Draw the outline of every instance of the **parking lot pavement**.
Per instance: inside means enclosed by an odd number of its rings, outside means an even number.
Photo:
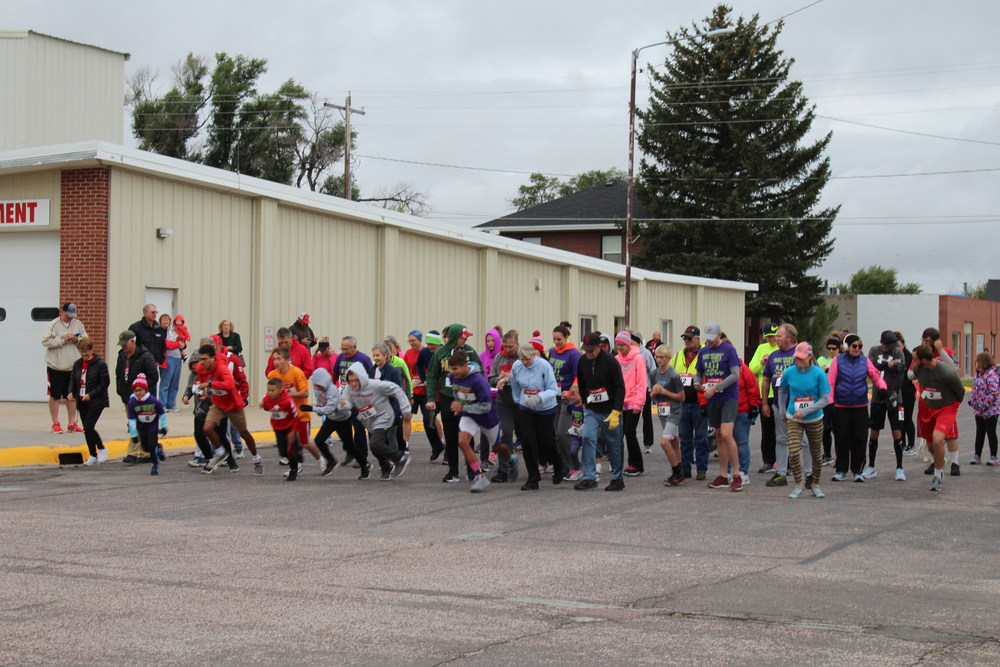
[[[888,474],[863,484],[824,482],[827,498],[787,499],[788,488],[767,488],[757,473],[744,493],[710,490],[701,482],[665,489],[667,466],[662,454],[649,456],[646,475],[627,479],[624,493],[575,492],[569,482],[524,493],[515,486],[493,484],[485,494],[470,495],[467,483],[441,484],[444,467],[427,461],[428,447],[422,435],[413,438],[414,462],[397,481],[356,480],[357,470],[342,467],[324,479],[312,463],[294,484],[283,481],[273,448],[264,450],[266,474],[200,474],[172,456],[152,478],[146,468],[107,463],[90,470],[79,467],[14,468],[0,471],[0,640],[5,664],[174,664],[700,664],[999,664],[1000,660],[997,553],[1000,549],[1000,469],[964,465],[961,478],[945,477],[943,494],[931,494],[921,460],[906,458],[907,482],[894,482]]]

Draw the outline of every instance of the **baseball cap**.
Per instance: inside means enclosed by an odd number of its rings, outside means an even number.
[[[66,302],[62,307],[62,311],[64,312],[72,318],[77,317],[77,306],[70,302]]]
[[[224,342],[223,341],[222,337],[217,334],[214,334],[210,337],[214,345],[220,345]]]
[[[811,344],[807,342],[802,342],[797,344],[795,348],[794,357],[798,359],[807,359],[813,357],[813,349]]]
[[[898,339],[894,331],[890,330],[886,330],[881,333],[880,342],[887,347],[891,347],[898,343]]]
[[[685,338],[700,337],[701,333],[699,327],[692,325],[686,328],[680,337]]]
[[[721,327],[718,323],[713,322],[706,324],[705,330],[704,337],[707,342],[713,341],[721,332]]]
[[[582,344],[582,348],[585,352],[594,350],[599,347],[602,339],[600,332],[591,332],[585,336]]]
[[[463,330],[462,331],[459,335],[458,337],[463,337],[467,339],[473,338],[474,334],[468,328],[463,326]]]
[[[776,336],[779,326],[779,325],[773,322],[768,322],[763,328],[763,336]]]
[[[303,312],[298,315],[298,319],[302,321],[307,324],[311,323],[310,322],[310,317],[308,313]]]
[[[117,345],[122,346],[130,340],[136,339],[136,334],[130,330],[126,330],[120,333]]]

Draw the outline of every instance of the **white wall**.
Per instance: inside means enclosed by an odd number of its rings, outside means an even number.
[[[939,297],[935,295],[924,295],[857,295],[857,313],[858,333],[866,344],[866,348],[877,343],[882,331],[889,329],[902,332],[907,346],[910,350],[920,344],[922,332],[926,327],[939,327]]]

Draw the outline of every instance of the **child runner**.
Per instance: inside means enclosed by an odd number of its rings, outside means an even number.
[[[315,438],[314,442],[328,462],[322,476],[329,476],[337,464],[337,460],[329,449],[328,439],[334,431],[339,436],[348,455],[361,464],[361,473],[359,479],[367,479],[371,471],[366,455],[362,455],[354,448],[353,433],[351,422],[351,409],[340,405],[341,394],[331,375],[325,368],[317,367],[311,377],[314,388],[314,405],[301,405],[300,410],[317,413],[324,419]]]
[[[298,444],[299,412],[294,401],[284,387],[281,378],[273,377],[268,380],[266,393],[260,402],[260,407],[270,413],[270,422],[277,442],[283,445],[290,461],[289,469],[285,474],[287,482],[295,481],[300,468],[301,452]]]
[[[579,458],[579,454],[582,443],[582,438],[584,414],[584,410],[578,384],[574,381],[564,395],[565,410],[568,416],[568,424],[567,433],[570,438],[570,460],[571,470],[566,481],[579,481],[582,477],[582,466]]]
[[[275,378],[279,379],[291,398],[295,401],[298,413],[296,429],[298,446],[303,447],[309,451],[319,463],[321,473],[329,474],[326,469],[328,461],[322,457],[319,450],[310,440],[310,413],[299,409],[307,402],[309,394],[308,381],[304,372],[299,368],[291,364],[289,350],[285,348],[276,348],[272,354],[273,370],[268,373],[268,380]],[[302,464],[302,456],[296,457],[298,467],[296,472],[301,472]],[[279,454],[284,450],[280,440],[278,444]],[[292,459],[290,453],[287,458]]]
[[[395,414],[390,399],[394,397],[403,415],[411,414],[410,405],[403,390],[395,383],[369,379],[365,366],[360,362],[353,362],[346,373],[348,385],[341,397],[340,403],[341,407],[352,406],[357,412],[357,417],[368,432],[368,447],[382,465],[382,480],[400,476],[408,466],[410,458],[408,454],[399,451],[394,437],[390,437],[390,430],[395,421]],[[391,470],[386,466],[391,462]]]
[[[651,401],[660,419],[662,430],[660,444],[672,469],[671,476],[664,481],[664,486],[681,486],[685,478],[681,466],[681,454],[679,433],[683,403],[685,399],[684,385],[677,370],[671,364],[672,353],[669,344],[660,344],[653,353],[655,365],[649,372],[649,381]]]
[[[132,383],[132,394],[127,405],[127,417],[134,426],[142,449],[149,453],[151,464],[150,474],[154,476],[158,475],[158,465],[160,458],[160,452],[158,444],[158,419],[166,412],[163,404],[154,396],[150,393],[145,374],[140,373]]]
[[[459,420],[459,446],[468,466],[472,469],[474,476],[471,486],[471,493],[484,492],[490,483],[484,474],[481,463],[477,458],[472,446],[476,433],[481,430],[488,444],[487,451],[498,441],[500,421],[495,404],[491,397],[491,389],[477,364],[470,364],[468,354],[463,350],[456,350],[449,359],[450,374],[446,377],[453,389],[454,400],[449,406],[451,411]]]

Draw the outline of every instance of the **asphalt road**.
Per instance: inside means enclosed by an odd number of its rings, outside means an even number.
[[[108,463],[96,468],[24,468],[0,470],[0,661],[5,664],[563,664],[999,664],[1000,660],[1000,530],[1000,469],[964,465],[961,478],[945,477],[943,494],[931,494],[921,460],[906,458],[909,482],[894,482],[887,466],[879,479],[862,484],[824,482],[827,498],[787,499],[788,488],[766,488],[757,473],[746,492],[713,491],[694,481],[678,489],[661,485],[668,468],[662,454],[652,456],[644,477],[629,478],[623,493],[576,492],[568,482],[531,493],[496,484],[482,495],[470,495],[467,484],[442,484],[443,467],[429,462],[422,434],[414,440],[415,461],[398,481],[357,481],[354,469],[339,469],[327,479],[311,464],[295,484],[283,481],[273,448],[265,449],[266,475],[200,474],[174,456],[151,478],[147,468]],[[879,459],[891,465],[891,446],[885,445]]]

